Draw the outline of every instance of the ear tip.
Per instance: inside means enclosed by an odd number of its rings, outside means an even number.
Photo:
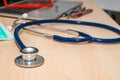
[[[22,16],[22,18],[27,18],[28,16],[27,12],[26,14],[25,12]]]
[[[7,30],[10,31],[12,30],[12,26],[7,26]]]

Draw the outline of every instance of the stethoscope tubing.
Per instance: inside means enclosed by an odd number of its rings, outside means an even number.
[[[22,49],[26,47],[23,43],[18,35],[19,30],[28,26],[38,24],[42,24],[43,22],[46,23],[50,23],[50,21],[54,22],[55,24],[56,20],[52,21],[53,20],[38,20],[40,21],[35,21],[24,23],[23,23],[16,28],[14,32],[14,36],[17,43],[20,49],[21,48]],[[88,34],[74,30],[71,30],[78,33],[80,37],[81,36],[86,37],[84,38],[72,38],[66,37],[68,38],[56,35],[54,35],[52,36],[53,40],[64,42],[81,42],[90,41],[91,39],[91,38]],[[59,21],[61,22],[56,22],[59,23],[65,23],[62,21],[63,22]]]
[[[47,20],[37,20],[25,23],[22,24],[17,27],[14,32],[14,36],[16,41],[20,48],[25,48],[26,47],[21,40],[18,35],[19,30],[25,27],[32,25],[34,25],[46,23],[63,23],[70,24],[81,25],[85,25],[93,27],[97,27],[106,29],[114,32],[118,34],[120,34],[120,30],[111,26],[99,23],[91,22],[80,21],[66,20],[61,20],[49,19]],[[104,38],[106,39],[102,38],[99,38],[93,37],[85,33],[81,32],[79,33],[85,36],[85,38],[83,39],[78,40],[78,42],[91,41],[96,42],[107,43],[111,43],[120,42],[120,38],[112,38],[108,39]],[[67,42],[68,40],[68,42],[72,42],[72,40],[66,38],[60,37],[56,35],[54,35],[53,39],[56,40],[61,41],[59,40]],[[76,40],[75,42],[77,42]]]

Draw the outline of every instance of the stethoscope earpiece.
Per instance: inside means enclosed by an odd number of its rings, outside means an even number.
[[[18,25],[26,22],[18,23],[17,22],[17,21],[28,18],[29,15],[26,13],[23,14],[14,21],[12,25],[6,27],[8,28],[5,28],[9,31],[12,31],[13,27],[14,29],[16,25],[17,27]]]
[[[28,14],[26,13],[24,13],[24,15],[23,13],[21,17],[25,19],[26,18],[28,18]]]
[[[6,30],[7,29],[9,31],[10,31],[14,28],[11,26],[7,26]]]
[[[32,68],[40,66],[44,63],[44,58],[42,56],[38,55],[38,49],[33,47],[27,47],[25,48],[21,50],[20,49],[21,55],[16,58],[15,60],[15,64],[20,67],[27,68]]]

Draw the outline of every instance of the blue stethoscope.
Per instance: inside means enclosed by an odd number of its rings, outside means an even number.
[[[70,24],[81,25],[85,25],[93,27],[97,27],[107,29],[114,32],[118,34],[120,34],[120,30],[111,26],[99,23],[89,22],[82,21],[66,20],[58,20],[50,19],[48,20],[38,20],[25,23],[23,23],[19,25],[15,28],[14,35],[15,41],[19,47],[20,49],[20,53],[21,51],[22,55],[17,57],[15,60],[16,65],[20,66],[21,67],[28,67],[26,68],[36,67],[42,65],[44,63],[44,59],[41,55],[40,57],[37,53],[38,51],[38,49],[34,47],[27,47],[22,41],[19,36],[19,32],[22,28],[23,29],[37,33],[44,35],[46,37],[52,38],[54,40],[62,42],[73,42],[71,43],[76,42],[74,43],[81,42],[91,41],[93,42],[108,43],[115,43],[120,42],[120,38],[113,38],[109,39],[101,38],[92,37],[92,36],[83,32],[78,31],[70,29],[63,30],[69,33],[72,32],[74,32],[78,34],[78,36],[82,36],[84,38],[72,37],[64,37],[57,35],[44,34],[40,32],[36,32],[32,30],[25,28],[31,25],[39,25],[37,24],[41,25],[47,23],[61,23]]]

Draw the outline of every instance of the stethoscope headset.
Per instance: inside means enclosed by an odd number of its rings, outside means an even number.
[[[120,38],[110,38],[112,39],[108,38],[110,39],[106,38],[100,38],[94,37],[86,33],[70,29],[65,29],[64,31],[68,32],[66,33],[74,32],[78,34],[78,36],[82,36],[82,38],[74,37],[64,37],[57,35],[44,34],[44,33],[34,31],[26,28],[27,27],[31,26],[32,25],[41,25],[47,23],[63,23],[67,24],[82,25],[86,25],[92,27],[97,27],[106,29],[116,33],[119,35],[120,34],[120,30],[114,27],[104,24],[92,22],[79,21],[71,20],[60,20],[52,19],[49,19],[45,20],[37,20],[29,22],[25,22],[18,25],[17,26],[14,31],[14,35],[15,41],[19,48],[21,53],[23,54],[19,56],[15,59],[16,66],[17,64],[18,66],[27,68],[36,67],[42,65],[44,62],[44,58],[41,56],[37,54],[38,50],[37,48],[33,47],[28,47],[24,44],[19,36],[19,31],[22,29],[34,32],[40,34],[44,35],[46,37],[52,38],[54,40],[62,42],[69,42],[76,43],[89,41],[92,42],[107,43],[116,43],[120,42]],[[16,19],[15,23],[17,21]]]

